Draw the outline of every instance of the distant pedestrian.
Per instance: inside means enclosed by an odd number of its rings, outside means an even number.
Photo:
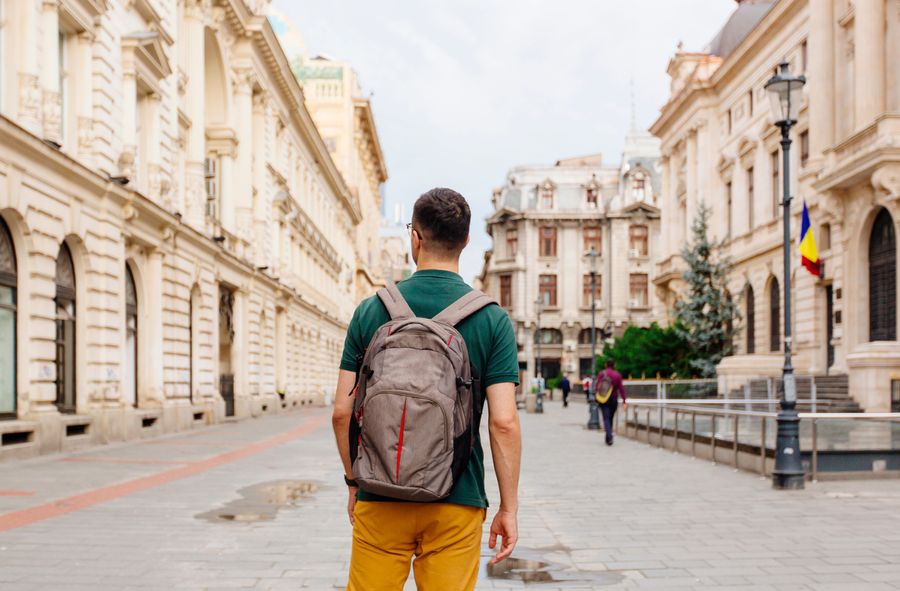
[[[594,392],[595,398],[600,407],[602,415],[605,433],[605,440],[607,445],[613,445],[613,430],[614,418],[618,404],[618,398],[621,397],[623,405],[627,406],[627,400],[622,377],[615,369],[615,362],[611,359],[607,359],[605,369],[598,374],[594,386]]]
[[[571,388],[571,384],[567,376],[563,376],[562,380],[560,382],[560,387],[562,391],[563,402],[563,406],[566,407],[568,406],[568,398]]]
[[[586,398],[586,402],[590,403],[590,392],[591,376],[585,376],[582,383],[584,393]]]

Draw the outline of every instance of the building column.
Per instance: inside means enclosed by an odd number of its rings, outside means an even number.
[[[809,56],[809,146],[810,156],[813,161],[821,159],[824,152],[834,141],[834,54],[832,49],[834,45],[834,23],[833,0],[810,0],[810,30],[807,55]]]
[[[122,127],[121,131],[122,145],[122,150],[119,160],[119,175],[126,177],[135,182],[139,172],[137,168],[144,163],[136,163],[137,151],[137,141],[136,132],[138,119],[136,73],[132,70],[123,72],[122,85],[124,99],[122,103]]]
[[[234,100],[236,115],[238,145],[235,159],[234,184],[235,188],[233,209],[237,208],[240,212],[236,219],[241,222],[235,225],[235,231],[241,234],[241,238],[251,242],[253,231],[251,223],[254,203],[253,190],[253,162],[254,136],[253,129],[254,119],[252,93],[254,77],[250,69],[235,72],[234,93]]]
[[[146,160],[144,166],[146,177],[144,184],[145,189],[151,199],[158,203],[161,195],[161,144],[162,138],[160,128],[161,96],[156,93],[152,93],[145,98],[146,104],[146,117],[144,139],[139,140],[146,142],[144,145],[146,149],[141,151],[145,154]]]
[[[145,269],[147,301],[143,303],[147,306],[147,326],[140,328],[148,332],[147,337],[143,342],[147,344],[145,358],[138,361],[139,366],[143,365],[148,370],[142,373],[147,379],[146,383],[147,387],[141,394],[146,394],[142,399],[162,402],[165,396],[164,391],[163,304],[164,300],[163,285],[163,265],[164,253],[158,249],[154,249],[147,254],[147,268]]]
[[[254,197],[253,206],[254,240],[256,247],[256,266],[267,266],[272,267],[273,261],[271,254],[272,248],[269,229],[269,215],[272,207],[271,198],[266,181],[265,165],[266,161],[266,139],[267,97],[263,92],[253,97],[252,118],[252,189]]]
[[[88,163],[92,162],[93,152],[93,114],[92,45],[95,37],[89,32],[81,32],[77,38],[77,62],[79,70],[87,74],[79,78],[77,86],[76,105],[75,113],[77,118],[76,128],[77,132],[77,153],[80,160]]]
[[[875,117],[884,112],[885,76],[885,0],[856,0],[854,26],[855,58],[855,132],[873,124]]]
[[[698,166],[697,133],[695,129],[688,131],[686,142],[686,200],[684,232],[683,241],[690,239],[690,234],[689,229],[694,217],[694,211],[697,205],[697,184],[698,177],[697,172]]]
[[[185,2],[184,13],[185,55],[190,56],[185,66],[187,80],[185,94],[185,103],[186,113],[191,122],[188,132],[185,168],[185,220],[197,229],[203,229],[205,220],[204,170],[204,160],[206,156],[205,119],[204,101],[205,55],[204,26],[202,8],[196,1]]]
[[[43,131],[42,138],[62,144],[60,88],[59,35],[59,0],[43,0],[41,18],[41,67],[40,76],[42,107]]]
[[[888,59],[886,66],[887,110],[893,112],[900,112],[900,0],[888,0],[887,37],[888,46],[886,53]]]

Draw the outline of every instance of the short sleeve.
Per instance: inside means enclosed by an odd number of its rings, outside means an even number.
[[[488,386],[499,383],[510,382],[518,385],[519,379],[518,351],[515,336],[511,322],[507,314],[502,312],[494,322],[490,349],[487,358],[487,364],[484,379],[484,385]]]
[[[340,369],[350,371],[354,373],[358,372],[364,348],[360,334],[361,328],[360,320],[359,316],[360,312],[360,307],[356,308],[347,330],[342,356],[340,364]]]

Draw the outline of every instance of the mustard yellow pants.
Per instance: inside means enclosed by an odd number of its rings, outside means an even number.
[[[471,591],[475,588],[479,565],[482,528],[486,513],[485,509],[444,503],[360,502],[356,504],[348,591],[401,591],[408,577],[412,558],[414,577],[419,591]]]

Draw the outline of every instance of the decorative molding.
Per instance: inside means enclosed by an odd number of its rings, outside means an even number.
[[[895,163],[891,163],[878,168],[872,175],[871,182],[877,194],[894,199],[900,198],[900,164]]]

